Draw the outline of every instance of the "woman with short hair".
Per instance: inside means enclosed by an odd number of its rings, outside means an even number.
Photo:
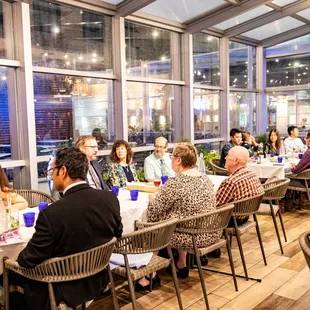
[[[112,162],[109,169],[108,174],[109,179],[112,181],[113,185],[117,185],[121,187],[125,187],[128,182],[139,182],[136,172],[135,167],[131,162],[134,154],[129,143],[124,140],[118,140],[113,144],[110,156]]]

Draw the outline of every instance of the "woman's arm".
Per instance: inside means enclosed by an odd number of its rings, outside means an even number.
[[[3,191],[3,195],[4,194],[2,198],[7,201],[8,199],[8,194],[10,197],[12,206],[16,207],[20,210],[22,210],[28,207],[28,202],[23,197],[18,194],[13,192],[9,192],[5,193]]]

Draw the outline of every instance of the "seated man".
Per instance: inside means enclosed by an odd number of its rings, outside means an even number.
[[[230,132],[230,136],[231,140],[226,144],[223,147],[221,151],[220,165],[223,169],[225,166],[226,157],[230,149],[235,146],[241,145],[242,141],[242,133],[239,129],[235,128],[232,128]]]
[[[154,178],[164,176],[164,175],[169,176],[174,176],[175,174],[171,166],[171,161],[170,157],[168,153],[166,153],[168,145],[168,141],[163,137],[160,137],[155,140],[155,145],[154,152],[145,159],[144,164],[144,171],[145,179],[149,182],[153,182]]]
[[[298,127],[296,126],[290,126],[289,125],[288,130],[289,137],[284,140],[284,145],[285,153],[296,151],[297,152],[305,151],[307,148],[306,144],[305,146],[304,144],[300,138],[298,138],[299,132]]]
[[[303,171],[310,168],[310,149],[309,147],[305,153],[304,153],[302,158],[300,160],[297,165],[296,165],[292,163],[291,164],[292,167],[291,172],[295,174],[298,174]]]
[[[112,192],[93,189],[86,182],[88,163],[87,157],[77,147],[58,149],[53,165],[48,172],[52,179],[56,190],[64,193],[62,199],[52,204],[39,213],[35,228],[35,233],[23,251],[19,254],[18,263],[24,268],[32,268],[52,257],[60,257],[84,251],[103,244],[109,241],[114,237],[121,237],[122,231],[122,226],[118,199]],[[81,280],[53,284],[57,305],[61,300],[71,307],[76,307],[81,303],[96,298],[102,293],[109,281],[107,270],[104,270],[98,274]],[[11,309],[26,309],[39,310],[50,309],[47,284],[27,279],[11,272],[10,284],[20,285],[24,290],[24,295],[11,297]],[[19,304],[22,298],[24,303]]]
[[[240,146],[235,146],[229,150],[226,160],[225,168],[229,171],[230,175],[227,179],[222,182],[216,194],[216,202],[218,206],[237,200],[258,195],[264,192],[264,190],[259,179],[255,173],[246,167],[249,157],[249,152],[244,147]],[[237,217],[237,224],[240,225],[244,223],[248,220],[248,216],[244,217]],[[229,224],[230,227],[234,226],[232,220]]]

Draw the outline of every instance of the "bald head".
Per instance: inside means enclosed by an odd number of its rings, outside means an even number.
[[[235,146],[230,149],[227,156],[226,157],[226,161],[225,168],[231,173],[241,166],[245,166],[248,162],[249,158],[249,153],[247,149],[241,146]]]

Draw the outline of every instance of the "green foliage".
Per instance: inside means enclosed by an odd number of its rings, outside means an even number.
[[[202,145],[197,145],[199,146],[196,146],[198,153],[198,157],[200,153],[203,153],[203,155],[206,167],[209,167],[209,161],[212,159],[217,159],[219,158],[219,154],[215,151],[210,151],[206,146]]]
[[[265,144],[267,141],[267,134],[265,133],[266,134],[257,135],[256,139],[255,139],[257,143],[261,143]]]
[[[146,182],[144,174],[144,169],[142,168],[138,169],[137,168],[136,172],[138,179],[140,182]]]

